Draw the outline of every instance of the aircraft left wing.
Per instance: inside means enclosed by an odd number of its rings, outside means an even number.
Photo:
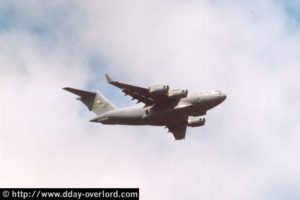
[[[113,81],[106,73],[105,75],[108,82],[109,83],[121,89],[126,94],[124,95],[128,95],[132,97],[132,99],[135,99],[139,102],[137,103],[142,102],[147,106],[154,105],[152,104],[162,103],[166,101],[169,101],[169,97],[168,99],[167,96],[155,96],[151,95],[148,88],[145,88],[131,85],[123,83],[117,82],[119,81]]]
[[[167,125],[167,127],[169,130],[170,133],[171,131],[173,135],[175,139],[176,140],[181,140],[185,138],[187,125],[185,124],[178,124],[176,125]]]

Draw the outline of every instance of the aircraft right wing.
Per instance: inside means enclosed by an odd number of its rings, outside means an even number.
[[[165,102],[170,101],[170,97],[169,99],[168,96],[164,95],[155,95],[151,94],[149,88],[145,88],[131,85],[123,83],[117,82],[119,81],[113,81],[106,73],[105,75],[108,82],[109,83],[121,89],[125,94],[131,96],[133,100],[134,99],[138,100],[138,104],[139,102],[143,102],[146,106],[149,106],[155,104],[161,104]]]
[[[173,135],[175,139],[176,140],[181,140],[185,138],[187,125],[185,124],[178,124],[176,125],[167,125],[167,127],[169,130],[170,133],[171,131]]]

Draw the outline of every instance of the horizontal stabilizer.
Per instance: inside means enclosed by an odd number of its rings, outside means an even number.
[[[63,88],[63,89],[75,94],[79,96],[84,96],[95,95],[95,93],[93,92],[86,91],[72,88],[67,87]]]

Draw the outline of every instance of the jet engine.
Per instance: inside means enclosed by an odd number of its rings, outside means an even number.
[[[165,95],[167,94],[169,90],[169,86],[167,85],[159,85],[157,86],[149,87],[149,93],[152,95]]]
[[[188,121],[187,125],[191,127],[203,126],[205,123],[205,118],[197,117],[192,118],[188,119]]]
[[[170,90],[168,93],[169,98],[174,99],[178,99],[182,98],[187,97],[188,93],[188,91],[186,90]]]

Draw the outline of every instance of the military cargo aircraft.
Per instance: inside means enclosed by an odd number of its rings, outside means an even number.
[[[171,132],[176,140],[180,140],[185,138],[187,126],[194,127],[203,126],[205,123],[205,118],[200,116],[206,115],[208,110],[214,108],[225,100],[226,95],[220,91],[216,90],[212,90],[189,95],[187,90],[170,90],[168,85],[160,85],[147,88],[130,85],[116,81],[114,81],[106,74],[105,74],[107,82],[121,89],[125,94],[131,96],[133,101],[134,99],[145,104],[144,107],[133,106],[135,107],[117,108],[98,91],[92,92],[66,87],[64,89],[79,96],[77,99],[87,106],[89,110],[97,114],[97,117],[89,121],[105,124],[116,125],[141,125],[164,126]]]

